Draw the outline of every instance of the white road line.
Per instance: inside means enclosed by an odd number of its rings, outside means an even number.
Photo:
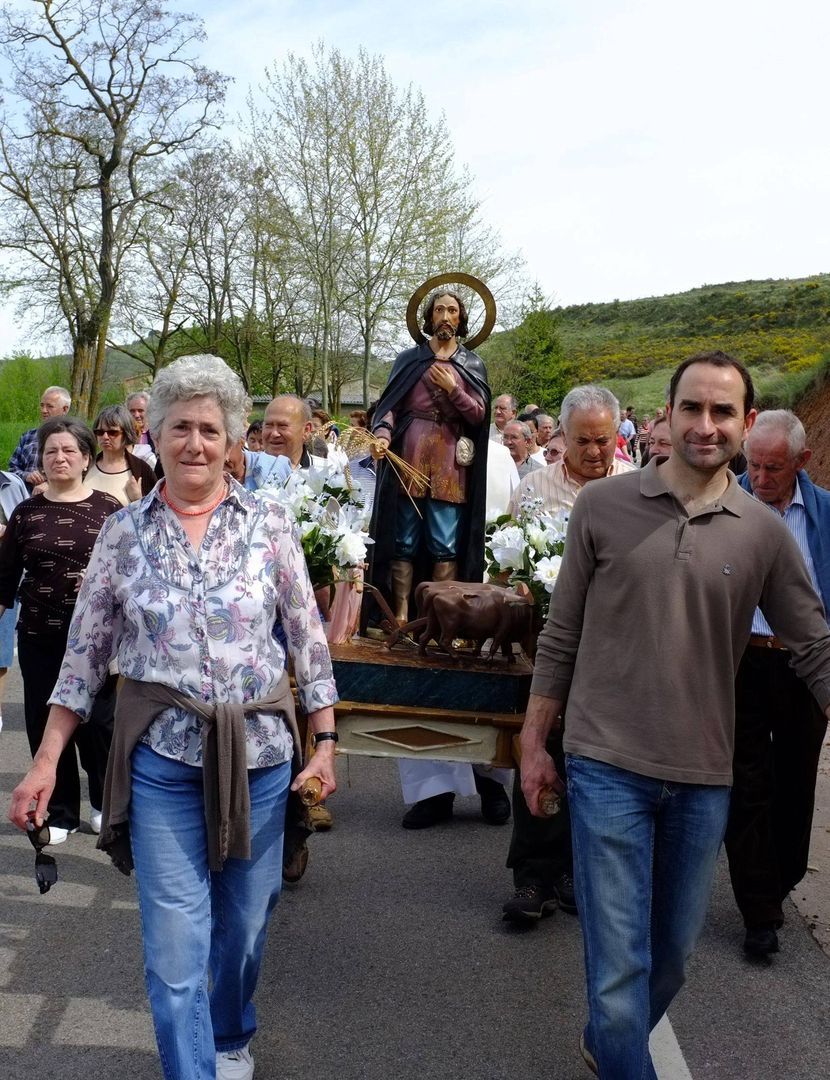
[[[690,1071],[687,1066],[681,1050],[667,1016],[664,1016],[653,1031],[650,1038],[650,1048],[655,1069],[659,1080],[692,1080]]]
[[[52,1035],[52,1044],[91,1047],[121,1047],[155,1053],[156,1044],[148,1005],[140,1009],[121,1009],[113,1007],[108,999],[73,997],[68,999],[64,1012]]]
[[[46,996],[41,994],[0,993],[0,1013],[3,1017],[3,1024],[0,1030],[0,1046],[9,1047],[24,1047],[29,1043],[40,1037],[40,1033],[35,1034],[35,1028],[38,1018],[38,1012],[47,1001]]]

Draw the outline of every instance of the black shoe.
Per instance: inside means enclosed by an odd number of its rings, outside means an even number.
[[[762,957],[779,951],[779,943],[776,931],[773,927],[767,926],[747,928],[744,943],[744,951],[751,956]]]
[[[509,820],[511,812],[511,806],[509,798],[503,786],[491,778],[482,775],[474,771],[474,778],[476,787],[481,799],[481,808],[482,816],[487,823],[493,825],[503,825]]]
[[[406,829],[420,829],[427,828],[452,818],[453,812],[454,793],[450,792],[434,796],[417,802],[407,811],[402,820],[402,826]]]
[[[573,877],[569,872],[565,871],[560,874],[556,879],[554,883],[554,888],[558,901],[558,906],[564,911],[571,914],[578,914],[575,897]]]
[[[282,869],[282,878],[284,882],[293,884],[299,882],[305,873],[309,857],[309,851],[304,839],[284,859]]]
[[[516,923],[523,923],[532,922],[552,913],[556,909],[558,902],[555,894],[546,893],[540,885],[529,885],[517,888],[512,898],[503,905],[503,919]]]

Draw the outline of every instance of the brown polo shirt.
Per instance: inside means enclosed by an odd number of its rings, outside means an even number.
[[[830,703],[830,633],[797,546],[785,524],[740,488],[731,472],[726,492],[714,504],[691,515],[667,489],[658,465],[663,459],[653,459],[645,469],[585,486],[571,514],[562,568],[552,598],[548,621],[539,639],[532,693],[566,701],[564,750],[653,777],[688,783],[730,785],[734,739],[734,679],[757,605],[763,609],[777,636],[792,650],[794,666],[824,710]]]

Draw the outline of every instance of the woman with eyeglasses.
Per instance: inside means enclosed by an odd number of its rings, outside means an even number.
[[[560,426],[552,432],[543,452],[546,465],[551,465],[563,459],[566,449],[566,443],[564,433]]]
[[[163,1073],[170,1080],[251,1080],[254,1067],[249,1045],[257,1029],[254,999],[269,918],[281,890],[287,793],[316,778],[322,800],[335,791],[333,705],[337,699],[330,656],[296,528],[279,505],[245,489],[224,471],[228,447],[242,439],[251,402],[238,376],[217,356],[182,357],[159,372],[149,396],[148,421],[166,476],[148,496],[123,508],[101,531],[81,589],[41,751],[12,798],[9,819],[25,829],[31,809],[37,827],[54,781],[53,758],[89,715],[91,700],[114,657],[122,676],[105,791],[104,819],[99,845],[125,874],[135,867],[141,914],[146,980]],[[272,634],[277,622],[282,624],[315,752],[305,769],[288,678],[286,649]]]
[[[46,480],[43,490],[20,503],[11,513],[0,547],[0,614],[19,600],[18,633],[18,658],[23,682],[26,731],[33,757],[40,748],[49,713],[48,700],[61,668],[75,603],[94,544],[103,523],[121,506],[113,496],[93,489],[85,477],[97,451],[93,433],[83,422],[63,415],[50,418],[38,428],[39,453]],[[104,780],[111,735],[114,680],[104,679],[91,722],[78,730],[55,762],[55,783],[47,804],[51,844],[61,843],[80,826],[80,784],[76,748],[88,778],[91,807],[90,826],[96,833],[100,827]]]
[[[100,410],[95,422],[94,430],[100,449],[87,477],[89,483],[94,489],[107,492],[119,500],[123,507],[149,493],[155,485],[157,477],[148,463],[131,452],[136,442],[136,435],[132,417],[123,405],[113,405]]]

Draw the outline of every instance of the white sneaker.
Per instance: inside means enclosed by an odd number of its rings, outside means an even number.
[[[92,808],[90,815],[90,825],[91,829],[94,834],[100,834],[102,823],[102,811]]]
[[[48,846],[55,846],[64,843],[70,833],[75,833],[79,830],[75,828],[69,830],[65,828],[53,826],[50,826],[50,842]]]
[[[216,1058],[216,1080],[252,1080],[254,1073],[254,1062],[248,1046],[236,1050],[217,1053]]]

